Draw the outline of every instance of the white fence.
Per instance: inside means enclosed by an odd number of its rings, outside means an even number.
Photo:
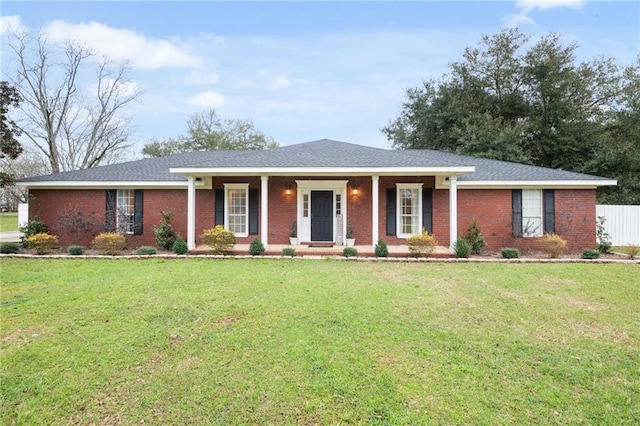
[[[604,224],[605,230],[611,237],[614,246],[631,245],[640,245],[640,206],[636,205],[596,205],[596,217],[603,216],[606,220]]]

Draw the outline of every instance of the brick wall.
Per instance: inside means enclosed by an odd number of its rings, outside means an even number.
[[[88,245],[95,234],[104,230],[106,202],[105,190],[44,190],[30,190],[29,218],[37,216],[50,226],[51,231],[59,235],[61,245],[79,244]],[[513,247],[523,249],[535,248],[537,238],[512,238],[511,189],[486,190],[458,189],[458,236],[464,236],[472,219],[476,218],[490,249],[496,251],[503,247]],[[556,232],[569,241],[569,250],[576,251],[593,247],[595,243],[595,190],[555,190]],[[160,210],[171,210],[174,214],[172,225],[186,240],[187,232],[187,189],[144,189],[143,235],[129,237],[129,246],[156,245],[152,227],[161,221]],[[269,244],[287,244],[291,225],[296,216],[297,195],[295,183],[296,177],[270,177],[269,182]],[[349,179],[346,203],[348,219],[353,225],[357,244],[373,244],[371,228],[372,183],[370,177],[356,177]],[[249,183],[250,188],[260,188],[260,177],[233,178],[214,178],[213,189],[200,189],[196,191],[196,243],[200,243],[203,230],[214,226],[215,208],[215,189],[224,189],[224,183]],[[424,188],[434,188],[434,177],[381,177],[379,181],[379,236],[390,245],[406,244],[406,240],[386,235],[386,189],[395,187],[396,182],[409,183],[422,182]],[[441,246],[449,246],[449,190],[433,189],[433,232]],[[78,212],[98,225],[95,231],[79,236],[68,232],[69,224],[64,218],[70,212]],[[248,244],[256,235],[238,239],[238,243]],[[352,195],[353,186],[358,187],[358,195]],[[292,190],[290,196],[284,192],[288,186]]]

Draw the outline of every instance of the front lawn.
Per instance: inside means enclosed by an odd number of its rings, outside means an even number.
[[[1,258],[0,366],[1,424],[399,424],[637,424],[640,417],[640,269],[637,265],[593,264],[489,264],[401,263],[247,259],[38,259]]]
[[[18,222],[18,212],[0,212],[0,232],[13,231],[19,231]]]

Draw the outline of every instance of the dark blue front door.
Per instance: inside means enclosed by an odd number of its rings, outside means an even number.
[[[311,191],[311,241],[333,241],[333,191]]]

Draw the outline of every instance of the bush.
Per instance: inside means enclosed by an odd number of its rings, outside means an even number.
[[[585,249],[582,254],[582,259],[598,259],[600,256],[600,252],[597,250],[589,249]]]
[[[105,255],[119,255],[126,247],[126,240],[124,236],[118,233],[114,232],[106,232],[98,235],[94,238],[91,244],[93,248],[99,251]]]
[[[254,238],[250,244],[249,250],[249,254],[253,256],[260,255],[264,254],[265,248],[261,240],[256,237],[257,238]]]
[[[187,254],[188,250],[188,246],[184,239],[178,235],[172,247],[172,251],[176,254],[181,255]]]
[[[620,248],[621,251],[629,256],[630,259],[633,259],[640,254],[640,248],[639,246],[627,245],[629,246],[624,246]]]
[[[47,233],[49,230],[47,225],[41,220],[37,217],[35,217],[28,221],[26,226],[20,227],[19,231],[23,234],[22,239],[23,247],[28,248],[27,238],[33,235],[43,233]]]
[[[425,257],[429,254],[433,252],[437,244],[437,239],[433,235],[429,233],[423,228],[422,232],[418,234],[411,235],[407,240],[408,245],[409,249],[413,256],[418,257]]]
[[[171,221],[174,214],[170,211],[165,211],[161,210],[160,213],[162,215],[162,219],[158,227],[154,226],[153,230],[155,237],[156,242],[158,246],[167,250],[171,250],[179,234],[172,228]]]
[[[205,244],[211,247],[214,254],[226,254],[232,249],[236,242],[236,238],[234,233],[225,229],[222,225],[218,225],[213,228],[205,230],[202,236],[202,239]]]
[[[453,248],[457,258],[468,258],[470,255],[472,250],[471,245],[466,239],[462,238],[458,238],[454,244]]]
[[[18,253],[19,249],[19,245],[17,243],[13,242],[7,242],[5,243],[1,243],[0,246],[0,253],[3,254],[14,254]]]
[[[374,250],[376,257],[388,257],[389,251],[388,253],[388,248],[384,240],[380,239],[379,239],[376,245]]]
[[[78,245],[72,245],[67,248],[67,253],[71,255],[83,255],[84,253],[84,249],[82,246]]]
[[[356,251],[358,250],[353,247],[345,247],[343,250],[343,256],[348,258],[349,257],[357,257],[358,252]]]
[[[136,255],[156,255],[158,250],[154,247],[150,246],[140,246],[135,252]]]
[[[26,242],[29,247],[35,249],[36,253],[40,255],[45,254],[49,252],[58,245],[58,237],[47,232],[45,233],[38,233],[30,236],[26,238]]]
[[[288,256],[292,257],[295,256],[295,249],[292,247],[286,247],[282,249],[282,256]]]
[[[481,250],[486,246],[486,242],[483,237],[480,228],[477,223],[476,219],[474,218],[471,223],[468,229],[465,239],[469,243],[471,252],[475,254],[480,254]]]
[[[547,233],[540,239],[539,243],[540,249],[544,252],[550,255],[551,258],[556,258],[562,255],[566,250],[567,245],[567,241],[559,235],[551,233]]]
[[[506,259],[519,258],[519,253],[517,249],[511,248],[503,248],[501,251],[501,256]]]
[[[610,235],[606,231],[604,224],[606,222],[606,218],[603,216],[598,216],[596,224],[597,250],[601,253],[610,253],[612,246],[612,241]]]

